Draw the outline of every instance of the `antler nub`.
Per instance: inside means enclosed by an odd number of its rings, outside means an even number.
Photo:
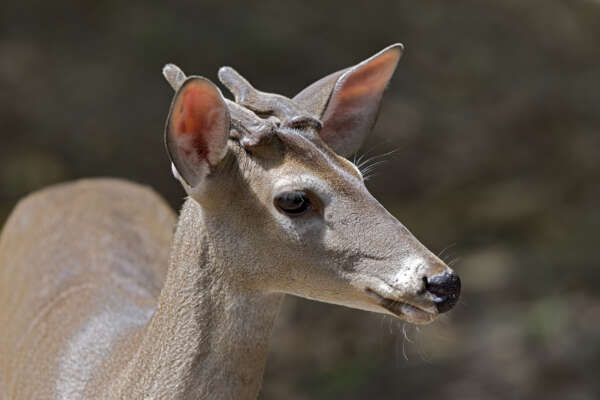
[[[281,125],[293,128],[298,128],[306,126],[311,126],[318,130],[322,127],[320,121],[307,115],[294,101],[284,96],[258,91],[250,83],[231,67],[222,67],[218,73],[219,80],[226,86],[235,97],[235,101],[224,99],[230,112],[232,126],[238,134],[234,133],[243,145],[250,146],[257,145],[272,135],[277,126]],[[177,92],[187,78],[184,72],[176,65],[169,63],[162,68],[163,75],[173,89]],[[270,115],[266,118],[262,118],[254,112]]]
[[[262,92],[256,89],[242,76],[237,71],[230,67],[223,67],[219,69],[218,76],[222,84],[227,87],[234,96],[237,103],[253,111],[264,114],[271,114],[278,118],[282,122],[300,115],[305,114],[302,109],[289,98],[276,94]]]
[[[177,91],[181,86],[186,79],[186,76],[182,70],[174,64],[170,63],[164,66],[162,71],[165,78],[174,90]]]

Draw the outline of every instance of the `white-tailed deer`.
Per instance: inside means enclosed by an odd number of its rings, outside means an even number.
[[[32,194],[20,202],[8,220],[0,238],[0,399],[255,399],[260,388],[270,333],[284,293],[396,316],[414,323],[427,323],[456,304],[460,288],[459,278],[368,193],[359,170],[343,157],[356,151],[374,123],[381,97],[401,55],[403,46],[397,44],[350,68],[331,74],[303,90],[292,99],[256,90],[232,68],[221,68],[218,79],[234,94],[235,101],[225,100],[216,86],[204,77],[187,77],[174,65],[165,66],[164,75],[176,91],[166,123],[165,140],[173,171],[188,194],[173,234],[176,218],[164,201],[151,190],[131,183],[108,179],[86,180],[55,186]]]

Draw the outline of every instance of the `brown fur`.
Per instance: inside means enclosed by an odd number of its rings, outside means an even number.
[[[65,360],[63,355],[73,337],[83,330],[95,315],[130,313],[131,318],[121,325],[114,338],[108,337],[90,345],[100,345],[100,341],[109,346],[106,350],[112,350],[112,339],[126,340],[134,329],[145,323],[159,295],[166,275],[167,259],[176,217],[165,202],[149,188],[113,179],[98,179],[59,185],[34,193],[21,201],[5,225],[0,241],[0,311],[0,391],[8,399],[55,398],[56,390],[49,382],[57,382],[63,368],[60,362],[69,363],[90,362],[94,355],[81,351],[81,359]],[[103,323],[112,324],[108,316]]]
[[[412,236],[409,231],[369,194],[359,172],[350,162],[335,154],[313,126],[298,130],[282,127],[266,140],[244,142],[233,135],[224,147],[206,157],[219,155],[214,166],[189,164],[198,184],[192,188],[182,182],[190,195],[183,207],[173,235],[176,218],[164,201],[150,189],[115,179],[86,180],[55,186],[32,194],[20,202],[5,225],[0,240],[0,399],[255,399],[260,388],[271,330],[285,293],[366,310],[392,314],[413,322],[428,323],[438,315],[433,296],[424,289],[424,279],[450,269]],[[277,193],[300,189],[311,195],[312,208],[302,217],[288,217],[273,205]],[[306,90],[322,92],[320,84]],[[377,108],[371,104],[367,109],[369,115]],[[224,101],[210,107],[226,107]]]

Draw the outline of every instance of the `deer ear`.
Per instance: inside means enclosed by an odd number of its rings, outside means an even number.
[[[350,68],[336,72],[314,83],[295,96],[294,100],[314,115],[321,119],[323,123],[320,135],[324,142],[337,153],[343,156],[347,156],[357,151],[360,147],[366,136],[371,130],[375,122],[383,92],[389,81],[403,52],[403,46],[399,43],[388,47],[366,60]]]
[[[218,88],[207,79],[200,77],[189,77],[181,85],[177,91],[171,105],[165,129],[165,142],[168,154],[173,164],[177,177],[188,191],[197,187],[225,155],[229,133],[230,118],[228,108]]]

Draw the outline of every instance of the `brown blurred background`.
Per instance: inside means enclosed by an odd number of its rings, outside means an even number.
[[[175,62],[186,71],[214,79],[219,65],[233,65],[260,89],[292,95],[315,79],[361,60],[397,40],[408,48],[384,99],[379,121],[363,152],[374,155],[397,149],[367,186],[422,241],[458,270],[463,280],[463,300],[449,316],[421,329],[386,317],[288,297],[274,333],[261,399],[600,399],[600,265],[597,254],[600,217],[600,1],[519,0],[487,1],[294,2],[264,1],[193,2],[41,1],[3,1],[0,8],[0,224],[19,198],[36,189],[55,182],[87,176],[119,176],[152,185],[178,208],[184,193],[171,177],[161,133],[172,93],[159,71],[166,62]]]

